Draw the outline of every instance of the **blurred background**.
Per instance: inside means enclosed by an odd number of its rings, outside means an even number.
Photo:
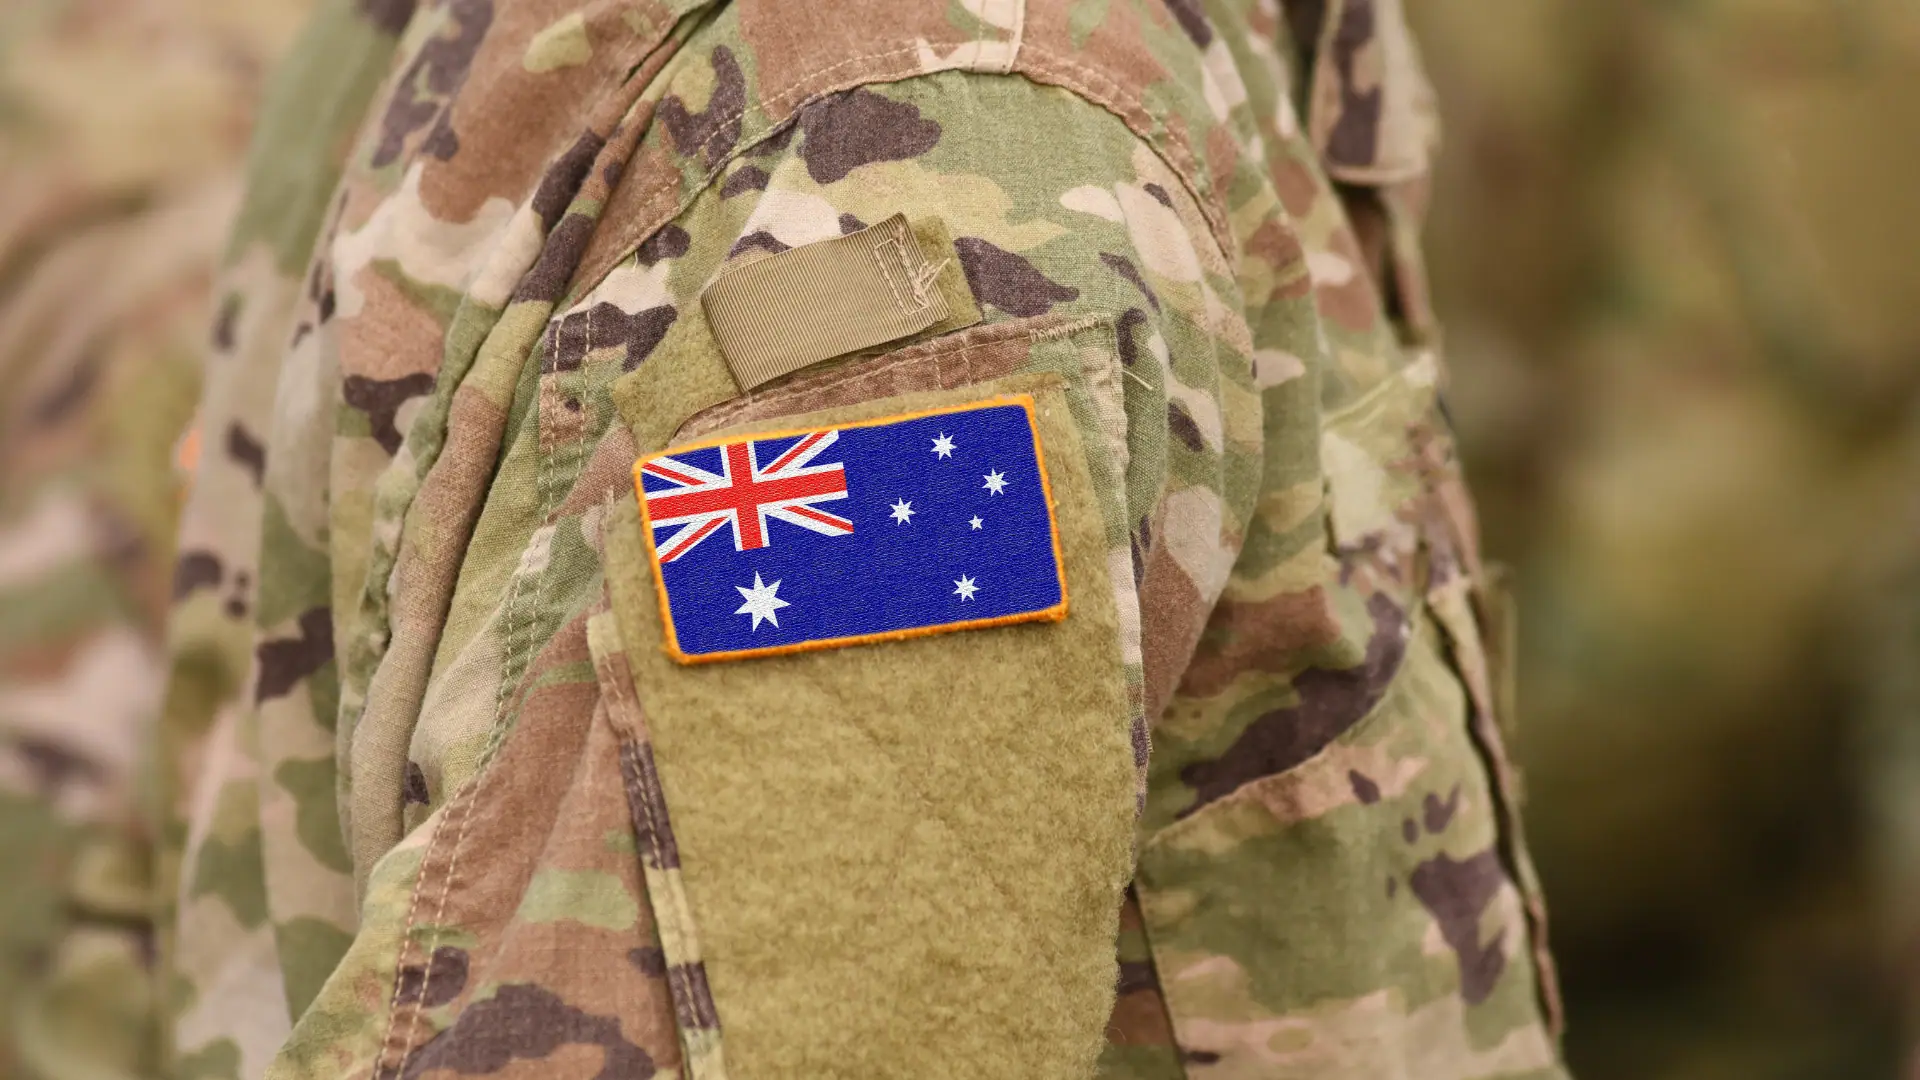
[[[1529,833],[1549,892],[1571,1019],[1567,1049],[1582,1080],[1678,1080],[1920,1077],[1908,1055],[1920,979],[1920,392],[1920,10],[1895,0],[1482,0],[1412,5],[1448,131],[1429,239],[1455,382],[1448,395],[1481,502],[1489,550],[1515,567],[1523,606],[1520,753],[1529,772]],[[157,668],[179,468],[209,313],[206,291],[262,83],[308,0],[3,0],[0,20],[0,867],[44,887],[0,889],[0,1017],[0,1061],[59,1052],[30,1044],[34,1031],[111,1030],[102,1020],[143,1011],[140,835],[131,763]],[[145,1034],[133,1026],[123,1048],[92,1040],[89,1067],[137,1060]]]
[[[1521,706],[1529,833],[1547,890],[1570,1010],[1569,1054],[1584,1080],[1895,1077],[1904,986],[1920,991],[1920,694],[1920,264],[1920,11],[1893,0],[1484,0],[1411,5],[1447,127],[1429,241],[1454,380],[1449,399],[1481,504],[1489,551],[1516,566],[1521,600]]]

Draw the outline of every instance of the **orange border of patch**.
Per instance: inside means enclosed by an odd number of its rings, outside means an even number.
[[[1039,435],[1033,396],[1024,393],[1001,395],[975,402],[841,424],[763,432],[749,432],[669,447],[636,460],[632,472],[650,566],[654,569],[662,620],[666,631],[663,649],[678,662],[685,665],[834,649],[859,644],[909,639],[956,631],[1038,621],[1057,622],[1067,617],[1068,594],[1060,532],[1044,450]],[[869,634],[813,640],[763,648],[696,654],[686,653],[679,648],[668,591],[660,567],[653,526],[648,513],[640,470],[654,458],[743,441],[789,437],[824,430],[843,430],[882,426],[921,418],[1017,404],[1026,412],[1047,511],[1060,598],[1056,605],[1030,612]]]

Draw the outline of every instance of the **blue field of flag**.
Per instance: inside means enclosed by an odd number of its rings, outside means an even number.
[[[1063,579],[1029,398],[1005,397],[955,409],[797,433],[750,437],[651,456],[635,465],[675,653],[688,662],[838,645],[980,625],[1062,617],[1065,607]]]

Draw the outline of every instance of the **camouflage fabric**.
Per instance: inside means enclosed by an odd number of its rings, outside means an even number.
[[[179,901],[167,950],[174,1070],[185,1076],[663,1075],[873,1075],[868,1046],[836,1044],[831,1007],[795,991],[784,1003],[823,1022],[780,1046],[779,994],[741,980],[742,948],[694,839],[714,817],[698,799],[688,716],[743,720],[659,655],[629,471],[639,452],[795,416],[852,417],[1027,385],[1064,405],[1041,437],[1104,531],[1105,553],[1068,545],[1067,570],[1084,600],[1060,627],[1012,627],[719,667],[744,692],[795,696],[866,663],[941,678],[950,703],[989,702],[963,658],[1017,645],[1043,655],[1076,618],[1105,637],[1063,696],[1115,679],[1095,769],[1121,768],[1124,798],[1103,824],[1133,835],[1138,869],[1086,894],[1076,915],[1116,934],[1118,965],[1039,978],[1094,979],[1113,1016],[1043,1050],[1048,1074],[1126,1077],[1559,1077],[1552,967],[1502,741],[1502,608],[1435,399],[1444,379],[1417,241],[1434,130],[1430,97],[1397,5],[1004,0],[835,5],[830,16],[774,3],[450,1],[436,5],[331,2],[307,34],[256,145],[254,179],[230,250],[201,420],[207,441],[182,524],[164,753],[163,883]],[[932,330],[738,394],[707,333],[699,293],[728,266],[858,230],[899,213],[950,238],[941,284],[978,311],[979,326]],[[950,956],[898,1008],[969,1026],[962,987],[988,973],[1002,996],[1027,982],[1020,952]],[[1006,791],[940,792],[938,771],[920,773],[932,823],[968,820],[999,857],[1024,824],[978,814]],[[810,956],[857,929],[824,908],[780,929]],[[845,694],[842,721],[896,721],[879,698]],[[905,890],[895,906],[969,900]],[[1002,701],[983,718],[1015,726],[1022,711]]]
[[[238,200],[240,162],[264,70],[295,30],[306,4],[279,0],[246,7],[196,0],[159,6],[112,0],[45,0],[0,11],[0,867],[0,1075],[23,1078],[152,1076],[158,1066],[152,967],[151,846],[140,765],[166,678],[161,633],[168,604],[172,538],[184,485],[175,450],[197,399],[211,279],[222,233]]]

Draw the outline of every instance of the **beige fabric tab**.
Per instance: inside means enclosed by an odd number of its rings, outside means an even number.
[[[701,301],[713,334],[741,390],[746,391],[811,364],[917,333],[949,317],[949,306],[936,282],[947,260],[930,264],[905,216],[897,214],[883,222],[854,233],[769,256],[723,273],[704,293]]]

